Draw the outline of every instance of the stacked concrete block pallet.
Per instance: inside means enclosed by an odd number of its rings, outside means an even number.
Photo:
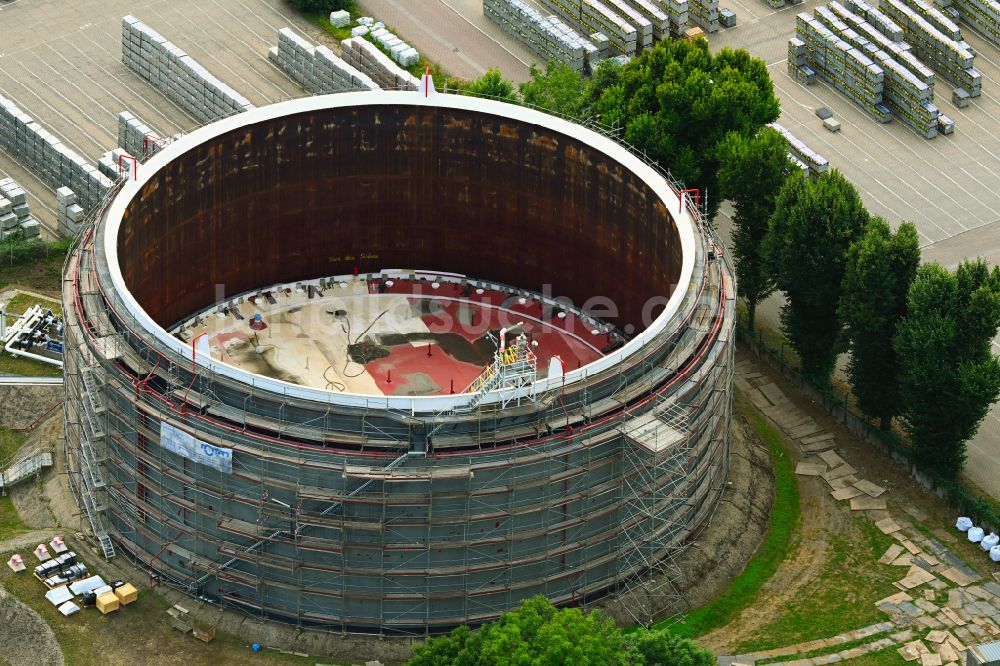
[[[973,68],[974,54],[960,43],[949,38],[905,4],[899,0],[880,0],[880,8],[901,26],[916,55],[945,78],[966,90],[972,98],[981,95],[981,74]]]
[[[961,19],[973,29],[995,45],[1000,45],[1000,3],[995,0],[954,0],[954,8],[960,13]]]
[[[719,30],[719,0],[690,0],[689,5],[689,17],[690,21],[708,33],[713,33]]]
[[[688,27],[690,6],[689,5],[689,0],[648,0],[649,4],[654,5],[667,14],[669,22],[670,36],[676,37],[680,37]]]
[[[920,0],[905,0],[902,2],[918,15],[929,23],[945,36],[957,42],[964,42],[959,28],[952,19],[947,16],[937,8],[930,5]],[[962,44],[967,48],[968,44]]]
[[[934,72],[912,53],[910,45],[905,42],[891,39],[880,31],[877,27],[866,19],[864,14],[852,12],[838,2],[834,1],[827,5],[830,11],[847,23],[849,27],[871,42],[874,48],[880,49],[891,56],[921,82],[933,91],[935,80]],[[866,11],[870,13],[878,11],[865,6]],[[900,28],[898,34],[903,34]]]
[[[810,173],[817,175],[824,173],[828,170],[829,164],[827,160],[811,149],[803,142],[796,137],[792,132],[783,126],[777,123],[772,123],[768,126],[781,134],[785,139],[788,145],[790,155],[798,162],[806,165]]]
[[[805,44],[806,62],[816,73],[880,121],[887,122],[891,119],[889,109],[882,104],[884,71],[868,57],[834,34],[817,20],[803,12],[796,16],[796,36]]]
[[[600,59],[598,47],[591,43],[554,16],[545,17],[524,0],[483,0],[483,9],[484,15],[541,57],[545,63],[551,61],[564,64],[578,71],[585,71],[588,66]]]
[[[10,238],[18,238],[31,239],[40,237],[40,224],[31,215],[25,192],[12,178],[0,179],[0,240]]]
[[[358,22],[363,22],[360,28],[368,28],[368,32],[357,36],[366,36],[370,41],[378,43],[388,51],[392,59],[404,68],[419,63],[420,57],[416,49],[388,30],[382,25],[375,24],[373,19],[365,17]],[[353,31],[351,36],[356,36]]]
[[[815,17],[836,35],[874,60],[882,69],[884,73],[882,103],[898,118],[926,138],[932,138],[937,135],[937,127],[938,109],[932,104],[933,96],[933,89],[922,82],[891,55],[850,27],[858,23],[841,20],[841,16],[828,7],[820,6],[815,9]]]
[[[286,27],[279,31],[279,43],[269,51],[269,57],[284,71],[301,85],[311,92],[318,94],[325,94],[357,90],[376,90],[380,87],[367,75],[359,71],[324,46],[315,46]]]
[[[128,178],[133,166],[137,166],[133,161],[138,162],[138,158],[134,157],[122,148],[117,148],[103,154],[98,163],[99,170],[112,181],[116,181],[123,178]]]
[[[419,80],[401,68],[373,44],[361,37],[353,37],[342,41],[342,54],[345,61],[352,66],[365,74],[380,87],[388,89],[419,90]]]
[[[581,27],[586,33],[601,33],[607,37],[609,45],[608,58],[619,54],[631,57],[636,54],[639,35],[638,29],[608,6],[598,0],[538,0],[541,4],[572,24]]]
[[[112,183],[92,165],[66,146],[56,137],[44,129],[10,100],[0,97],[0,145],[52,187],[56,188],[66,185],[78,191],[81,204],[88,209],[95,207],[104,197]]]
[[[632,6],[632,1],[620,0],[605,0],[606,5],[625,20],[636,28],[638,32],[637,37],[637,50],[642,50],[651,48],[653,41],[653,23]]]
[[[78,205],[75,193],[69,187],[63,187],[56,190],[57,202],[57,222],[59,235],[70,237],[75,236],[81,229],[85,220],[85,212],[82,207]]]
[[[129,155],[136,157],[139,162],[144,162],[170,143],[171,139],[162,137],[129,112],[121,112],[118,117],[118,147],[124,150]]]
[[[122,22],[122,57],[123,63],[179,105],[199,122],[207,123],[254,107],[247,99],[215,77],[182,50],[167,40],[133,16],[125,16]]]
[[[805,43],[801,40],[793,37],[788,41],[787,63],[789,75],[805,85],[809,85],[815,82],[816,75],[815,71],[809,65],[807,61],[807,52]]]

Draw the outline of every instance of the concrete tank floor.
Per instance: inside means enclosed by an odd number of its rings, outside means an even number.
[[[600,348],[609,345],[609,335],[593,333],[593,326],[568,310],[563,318],[535,299],[521,299],[496,291],[479,291],[443,281],[434,289],[428,281],[395,278],[389,287],[376,280],[346,280],[310,297],[307,291],[282,290],[251,298],[239,305],[242,321],[230,313],[221,319],[213,313],[204,317],[201,325],[185,329],[177,335],[188,343],[202,332],[208,336],[211,357],[253,373],[320,389],[374,395],[432,395],[462,392],[492,359],[496,347],[486,334],[522,322],[520,329],[534,341],[540,378],[547,375],[550,358],[559,356],[569,371],[602,357]],[[249,325],[258,313],[267,327],[256,332]]]

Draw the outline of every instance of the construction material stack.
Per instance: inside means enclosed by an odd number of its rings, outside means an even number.
[[[82,207],[78,205],[75,193],[69,187],[63,187],[56,190],[57,206],[57,229],[60,235],[67,237],[72,237],[78,234],[82,227],[85,219],[85,212]]]
[[[420,57],[416,49],[385,28],[383,24],[375,22],[371,17],[363,17],[359,20],[360,28],[367,28],[366,38],[372,42],[381,45],[389,54],[391,59],[403,67],[408,67],[419,63]]]
[[[719,0],[689,0],[689,17],[691,22],[700,27],[707,33],[713,33],[719,30]]]
[[[301,85],[311,92],[318,94],[325,94],[357,90],[376,90],[380,87],[367,75],[359,71],[335,54],[325,46],[315,46],[295,33],[288,27],[279,30],[278,46],[270,48],[269,56],[279,67]]]
[[[653,23],[633,6],[636,4],[635,0],[605,0],[607,6],[625,20],[636,28],[637,32],[637,51],[651,48],[653,41]]]
[[[805,143],[800,140],[789,130],[778,123],[772,123],[767,125],[781,134],[785,139],[788,145],[789,151],[789,156],[794,162],[804,165],[810,173],[817,176],[828,171],[829,165],[828,161],[820,155],[808,147]]]
[[[972,98],[981,95],[981,74],[973,68],[974,55],[966,46],[944,34],[933,25],[900,0],[880,0],[880,9],[899,24],[917,56],[945,78],[966,90]],[[845,3],[850,8],[852,3],[849,1]]]
[[[841,17],[859,19],[850,23],[857,27],[861,20],[838,4],[838,13],[832,7],[820,6],[815,9],[815,16],[822,24],[851,45],[870,56],[884,71],[882,102],[895,116],[926,138],[933,138],[937,133],[939,110],[932,104],[933,89],[921,81],[891,55],[850,27]]]
[[[538,0],[541,4],[572,24],[582,27],[586,33],[600,33],[607,37],[609,45],[609,58],[620,54],[631,57],[636,54],[640,38],[638,28],[624,18],[609,6],[598,0]]]
[[[251,102],[214,76],[181,49],[133,16],[125,16],[122,21],[122,60],[124,64],[179,105],[199,122],[208,123],[253,108]]]
[[[891,118],[889,109],[882,104],[884,71],[868,57],[832,32],[820,22],[807,14],[801,12],[796,18],[796,37],[804,43],[806,65],[881,122],[887,122]]]
[[[0,181],[0,240],[13,237],[14,238],[32,239],[40,237],[40,223],[31,216],[30,207],[27,201],[25,192],[12,178],[5,178]]]
[[[995,0],[954,0],[954,4],[950,5],[959,13],[961,19],[984,38],[996,45],[1000,45],[1000,3]]]
[[[555,16],[545,17],[524,0],[483,0],[483,11],[485,16],[497,24],[505,31],[542,58],[544,62],[552,61],[564,64],[575,70],[583,72],[592,67],[601,59],[598,47],[587,40]]]
[[[11,100],[0,96],[0,146],[34,172],[46,183],[54,188],[69,186],[77,192],[81,205],[89,210],[98,205],[111,186],[111,182],[99,172],[97,168],[64,144],[25,113]]]
[[[419,89],[419,80],[408,72],[401,68],[373,44],[360,36],[342,40],[342,51],[343,59],[350,65],[366,75],[377,85],[382,88],[415,91]]]
[[[157,153],[171,141],[161,136],[128,111],[122,111],[118,117],[118,128],[117,137],[118,147],[122,149],[128,154],[136,158],[140,163],[145,161]]]

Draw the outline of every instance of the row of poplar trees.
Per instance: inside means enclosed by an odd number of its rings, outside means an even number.
[[[740,291],[747,303],[751,331],[758,303],[779,289],[785,295],[780,321],[786,338],[799,356],[803,374],[816,386],[827,387],[842,352],[847,354],[846,373],[858,406],[888,431],[896,418],[909,435],[913,460],[923,470],[937,477],[954,478],[963,467],[966,447],[1000,391],[1000,363],[990,348],[1000,322],[1000,271],[979,260],[965,261],[952,271],[936,263],[921,263],[918,236],[914,225],[903,222],[894,232],[884,219],[869,214],[855,189],[836,169],[811,180],[789,162],[784,137],[768,127],[751,136],[731,134],[719,146],[719,187],[734,206],[732,247]]]

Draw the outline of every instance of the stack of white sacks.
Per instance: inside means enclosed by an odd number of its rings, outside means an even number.
[[[32,218],[24,190],[11,178],[0,179],[0,240],[14,238],[23,238],[28,239],[40,237],[40,223]]]
[[[968,540],[973,543],[979,543],[983,550],[988,552],[990,559],[995,562],[1000,562],[1000,536],[994,533],[986,535],[983,529],[975,526],[970,518],[966,517],[959,517],[956,523],[956,527],[959,531],[966,532]]]
[[[372,80],[382,88],[400,90],[418,90],[420,83],[418,79],[400,67],[388,57],[376,46],[359,35],[342,41],[342,57],[352,66],[368,75]]]
[[[376,22],[372,17],[362,17],[357,20],[359,25],[352,30],[352,37],[365,37],[378,43],[389,51],[393,60],[405,68],[418,63],[421,59],[417,50],[386,29],[381,22]]]
[[[280,68],[310,92],[321,94],[358,90],[376,90],[380,87],[371,78],[357,69],[335,54],[325,46],[315,46],[286,27],[279,30],[279,44],[269,50],[269,58]]]

